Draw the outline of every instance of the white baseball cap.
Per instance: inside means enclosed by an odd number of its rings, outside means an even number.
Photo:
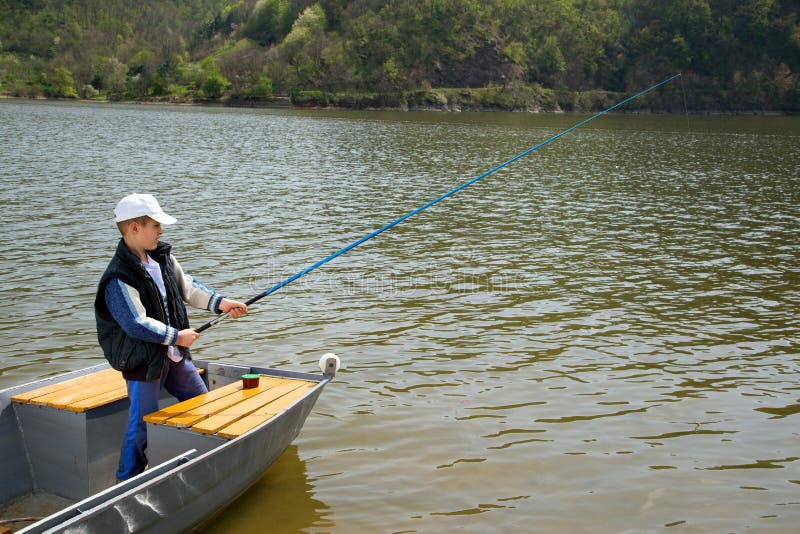
[[[132,194],[125,197],[119,201],[114,211],[115,215],[115,222],[120,222],[143,216],[147,216],[162,224],[170,225],[176,222],[177,220],[163,211],[155,197],[149,194]]]

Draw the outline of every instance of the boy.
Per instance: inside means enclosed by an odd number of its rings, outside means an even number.
[[[163,233],[162,225],[174,224],[177,220],[163,211],[155,198],[146,194],[132,194],[121,199],[115,209],[115,220],[122,235],[115,254],[99,282],[95,305],[98,339],[106,358],[114,369],[120,370],[126,380],[130,406],[127,428],[124,436],[117,475],[117,480],[124,480],[144,471],[146,464],[146,426],[142,419],[144,415],[158,410],[158,401],[162,386],[180,401],[208,392],[191,361],[190,347],[200,334],[190,327],[184,301],[194,307],[220,313],[228,313],[235,319],[248,311],[244,303],[228,299],[199,283],[183,271],[177,260],[170,254],[171,246],[158,239]]]

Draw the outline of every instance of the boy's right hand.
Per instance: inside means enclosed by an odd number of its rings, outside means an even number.
[[[200,337],[200,334],[196,332],[194,328],[187,328],[189,329],[180,330],[177,337],[176,344],[177,346],[190,347],[195,340]]]

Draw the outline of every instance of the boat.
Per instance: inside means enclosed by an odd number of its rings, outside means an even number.
[[[157,412],[144,416],[148,429],[148,469],[133,478],[118,483],[114,477],[129,405],[122,375],[104,363],[54,377],[49,377],[0,391],[0,532],[184,532],[202,523],[237,498],[267,471],[296,437],[325,385],[335,376],[340,360],[329,352],[320,359],[321,374],[304,373],[240,364],[193,360],[210,392],[180,403],[164,393]]]

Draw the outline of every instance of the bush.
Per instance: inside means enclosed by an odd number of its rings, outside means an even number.
[[[416,106],[423,107],[443,108],[447,106],[448,100],[445,94],[439,90],[423,87],[422,89],[414,91],[410,91],[407,96],[408,105],[412,107]]]
[[[290,97],[292,104],[300,106],[326,106],[330,104],[331,98],[332,95],[318,90],[295,90],[290,92]]]
[[[12,87],[10,91],[11,95],[16,97],[33,98],[37,98],[44,95],[44,91],[42,85],[34,82],[29,83],[19,83]]]
[[[231,83],[219,73],[215,72],[208,75],[208,76],[203,84],[202,89],[206,97],[213,99],[219,99],[224,93],[227,88]]]
[[[56,67],[47,75],[45,89],[45,95],[49,97],[60,98],[77,98],[78,94],[74,87],[75,83],[71,72],[64,67]]]
[[[267,76],[261,76],[253,83],[247,85],[243,91],[239,94],[232,95],[232,97],[247,100],[253,100],[270,101],[274,99],[272,85],[272,80]]]
[[[81,97],[84,99],[88,99],[95,98],[99,95],[99,91],[91,84],[85,84],[81,91]]]
[[[293,105],[302,106],[334,106],[352,109],[387,108],[400,108],[404,106],[405,102],[403,94],[398,92],[381,93],[348,91],[335,93],[325,92],[317,90],[296,90],[289,93]]]

